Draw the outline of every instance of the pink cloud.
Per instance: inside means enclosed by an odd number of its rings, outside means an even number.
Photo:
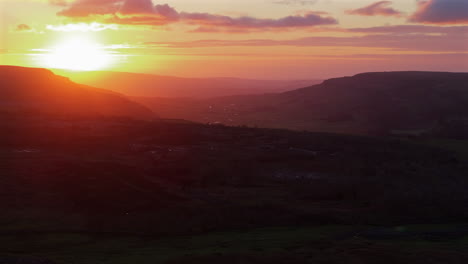
[[[399,17],[403,16],[403,13],[390,7],[389,6],[393,3],[390,1],[380,1],[358,9],[348,10],[347,9],[346,14],[354,15],[369,16],[394,16]]]
[[[78,0],[70,6],[58,13],[58,15],[78,20],[91,20],[103,23],[111,23],[133,25],[145,25],[152,26],[165,25],[178,22],[192,25],[196,25],[200,27],[199,31],[220,31],[225,32],[265,30],[300,28],[311,27],[323,25],[333,25],[339,22],[327,14],[322,12],[311,12],[293,15],[277,19],[257,18],[248,16],[234,17],[223,15],[207,13],[201,13],[179,12],[167,4],[161,5],[153,5],[151,0]]]
[[[58,15],[62,16],[71,17],[89,17],[93,15],[102,15],[116,13],[119,9],[121,2],[120,0],[77,0],[67,8],[59,12]]]
[[[131,1],[124,1],[121,6],[119,10],[120,13],[125,14],[150,14],[154,12],[154,8],[152,2],[147,0],[133,0]]]

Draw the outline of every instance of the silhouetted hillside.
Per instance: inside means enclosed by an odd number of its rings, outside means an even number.
[[[155,116],[148,108],[131,101],[120,94],[108,91],[74,83],[67,78],[55,75],[50,70],[7,66],[0,66],[0,111],[5,112],[45,114],[51,114],[61,116],[67,116],[71,115],[82,116],[122,116],[143,119],[149,119]]]
[[[347,133],[371,134],[404,133],[421,133],[440,130],[440,126],[455,120],[462,120],[468,118],[468,73],[416,72],[385,72],[381,73],[365,73],[354,76],[327,80],[321,84],[279,94],[235,96],[203,100],[150,99],[146,98],[135,99],[157,110],[163,116],[207,122],[217,122],[235,125],[246,125]]]
[[[290,81],[274,80],[257,80],[234,78],[186,78],[135,73],[113,72],[98,71],[94,72],[73,72],[61,70],[52,70],[61,75],[69,77],[76,82],[97,87],[108,89],[131,96],[160,97],[176,97],[205,98],[245,94],[261,94],[287,91],[310,85],[319,83],[321,81],[315,80],[294,80]]]

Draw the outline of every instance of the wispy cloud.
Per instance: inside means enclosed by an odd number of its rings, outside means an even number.
[[[199,26],[199,30],[220,31],[237,31],[274,30],[311,27],[323,25],[334,25],[338,23],[336,19],[324,13],[311,12],[303,14],[299,14],[278,18],[259,18],[248,16],[234,17],[223,15],[207,13],[180,12],[167,4],[161,5],[153,5],[151,0],[79,0],[58,13],[58,15],[81,21],[97,21],[103,23],[134,25],[159,26],[177,23]]]
[[[109,24],[102,24],[94,22],[95,23],[78,23],[74,24],[56,25],[48,25],[45,27],[49,30],[54,31],[70,32],[75,31],[86,32],[95,31],[93,32],[101,31],[109,29],[115,30],[119,29],[117,25]]]
[[[307,47],[354,47],[377,48],[383,48],[391,50],[410,51],[445,52],[468,52],[468,47],[465,45],[464,36],[460,34],[452,34],[448,42],[446,34],[439,34],[433,35],[432,32],[439,33],[441,32],[433,28],[425,29],[430,34],[420,33],[408,33],[402,34],[407,30],[404,28],[390,28],[386,29],[381,27],[380,28],[360,29],[350,29],[349,32],[359,32],[372,31],[378,34],[372,34],[364,36],[332,37],[310,37],[286,40],[259,39],[237,40],[202,40],[186,42],[149,42],[145,44],[160,47],[183,48],[219,47],[240,46],[238,47],[284,46]],[[457,28],[452,30],[455,32],[462,30]]]
[[[365,33],[376,33],[399,34],[442,34],[447,35],[451,34],[468,35],[468,26],[443,26],[417,25],[396,25],[392,26],[382,26],[362,28],[355,28],[343,29],[348,32]]]
[[[27,24],[19,24],[14,28],[14,32],[21,33],[29,33],[42,34],[45,32],[41,31],[40,31],[35,28],[34,28]]]
[[[25,24],[20,24],[16,26],[15,31],[19,31],[22,32],[27,31],[31,31],[33,30],[29,25]]]
[[[348,10],[344,13],[352,15],[371,16],[396,16],[398,17],[403,16],[403,13],[390,7],[389,6],[393,3],[390,1],[381,1],[374,3],[364,7],[356,9]]]
[[[304,6],[308,5],[312,5],[316,3],[317,3],[318,0],[274,0],[271,2],[275,4],[288,5],[300,5]]]

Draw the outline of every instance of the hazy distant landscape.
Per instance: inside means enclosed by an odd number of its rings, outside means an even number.
[[[129,96],[150,97],[179,98],[186,98],[197,99],[247,94],[263,94],[268,93],[283,92],[319,83],[322,81],[318,80],[259,80],[235,78],[185,78],[169,76],[163,76],[151,74],[146,74],[115,72],[92,72],[94,73],[61,70],[53,69],[55,73],[69,77],[72,81],[100,88],[108,89],[125,94]]]

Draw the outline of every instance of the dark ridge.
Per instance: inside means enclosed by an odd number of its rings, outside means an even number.
[[[137,103],[131,101],[123,95],[110,91],[74,83],[67,78],[56,75],[49,70],[37,68],[29,68],[10,66],[0,66],[0,111],[5,112],[25,113],[47,114],[67,116],[104,116],[127,117],[139,119],[151,119],[155,117],[151,110]]]

